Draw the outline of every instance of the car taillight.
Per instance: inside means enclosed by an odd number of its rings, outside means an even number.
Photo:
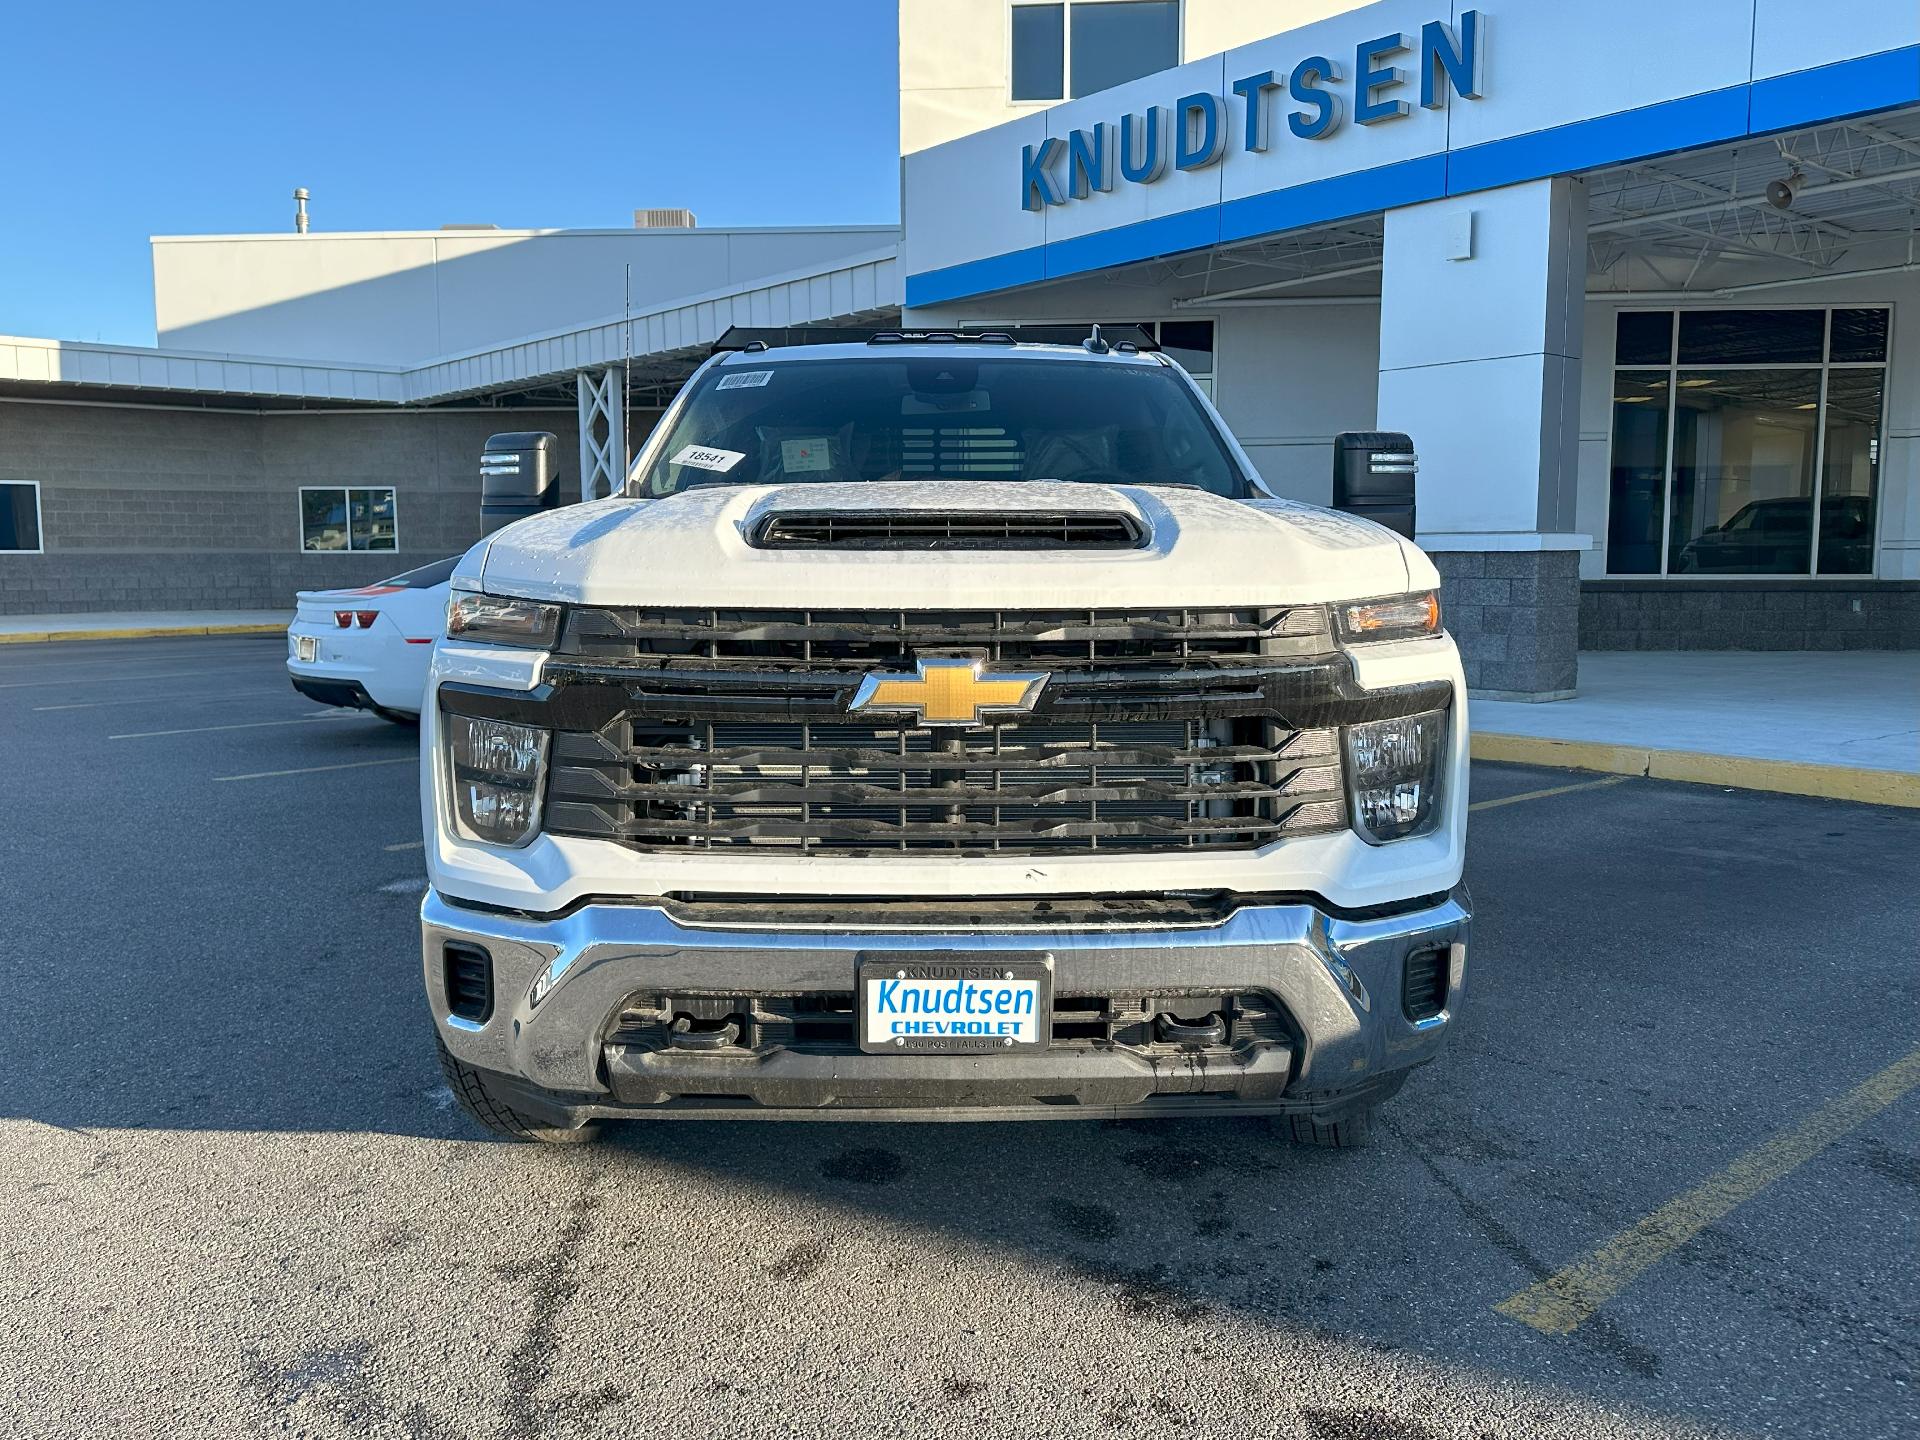
[[[378,617],[379,612],[370,610],[356,611],[359,626],[364,629],[372,627]]]
[[[338,627],[344,629],[351,627],[353,620],[353,611],[336,611],[334,615]]]

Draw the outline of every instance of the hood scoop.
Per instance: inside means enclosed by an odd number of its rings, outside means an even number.
[[[959,551],[1136,550],[1148,544],[1149,530],[1136,516],[1116,511],[1063,510],[948,510],[915,508],[896,510],[790,510],[765,514],[748,532],[749,543],[756,548],[774,550]]]

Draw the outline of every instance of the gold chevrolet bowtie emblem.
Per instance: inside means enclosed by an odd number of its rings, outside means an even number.
[[[883,673],[866,676],[849,706],[849,712],[867,714],[909,714],[925,725],[978,726],[986,717],[1031,711],[1048,677],[1045,673],[982,672],[980,662],[964,658],[917,660],[915,673]]]

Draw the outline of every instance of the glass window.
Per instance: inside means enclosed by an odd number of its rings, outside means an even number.
[[[37,482],[25,481],[0,481],[0,552],[40,552],[43,548],[39,504],[39,488]]]
[[[1617,318],[1616,346],[1615,365],[1670,365],[1672,361],[1673,332],[1673,316],[1671,311],[1653,312],[1621,312]]]
[[[1836,369],[1829,373],[1826,401],[1818,550],[1818,571],[1830,574],[1869,574],[1873,567],[1874,514],[1881,447],[1884,374],[1883,369]]]
[[[1012,99],[1016,101],[1056,101],[1062,99],[1065,62],[1065,41],[1064,4],[1018,4],[1013,7],[1011,22]]]
[[[705,374],[640,484],[645,495],[663,495],[702,485],[959,479],[1009,482],[1045,480],[1192,486],[1241,499],[1252,493],[1219,433],[1186,386],[1159,362],[979,355],[772,362],[760,367],[771,376],[766,384],[719,389],[726,367]]]
[[[302,489],[301,494],[302,534],[302,549],[309,552],[346,550],[348,546],[345,491],[338,489]]]
[[[1882,309],[1838,309],[1833,312],[1832,325],[1831,360],[1836,363],[1859,362],[1883,363],[1887,357],[1889,311]]]
[[[1179,63],[1179,0],[1080,0],[1071,7],[1071,94],[1075,99],[1175,66]]]
[[[394,491],[389,488],[353,489],[349,491],[350,540],[352,549],[367,551],[394,550],[396,537],[394,519],[395,504]]]
[[[1671,311],[1617,316],[1607,567],[1610,574],[1861,575],[1873,573],[1890,311],[1864,307],[1851,309],[1680,311],[1677,353],[1658,363],[1668,349],[1659,334]]]
[[[1817,368],[1679,373],[1674,411],[1673,518],[1669,540],[1669,568],[1673,573],[1807,574],[1812,561],[1813,479],[1818,433],[1820,374]]]
[[[1656,372],[1618,372],[1614,385],[1612,457],[1607,551],[1609,571],[1621,574],[1659,574],[1665,505],[1670,376],[1664,369]]]
[[[300,492],[301,520],[301,549],[308,552],[389,551],[397,549],[397,524],[395,491],[390,487],[303,487]]]
[[[1214,373],[1214,323],[1210,321],[1168,321],[1159,323],[1157,337],[1163,351],[1195,377],[1210,376]]]
[[[1678,362],[1683,365],[1708,365],[1821,363],[1824,357],[1825,311],[1815,310],[1733,310],[1681,312]]]

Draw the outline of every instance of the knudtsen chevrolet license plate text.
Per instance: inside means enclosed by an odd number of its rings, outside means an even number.
[[[1046,1048],[1050,1029],[1052,957],[1028,952],[1011,955],[938,956],[870,953],[858,961],[859,1027],[861,1048],[872,1053],[929,1052],[1005,1053]]]

